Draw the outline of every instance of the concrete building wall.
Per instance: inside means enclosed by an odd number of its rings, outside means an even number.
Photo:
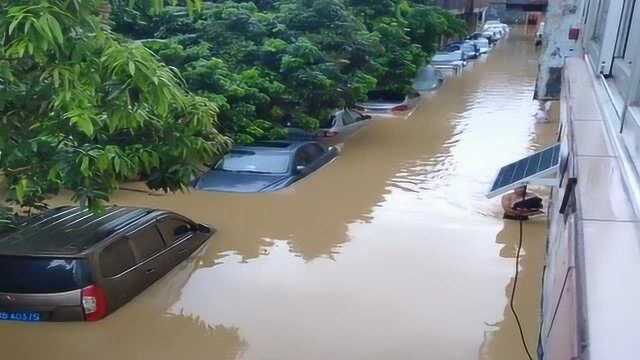
[[[539,14],[545,11],[548,5],[548,0],[491,0],[488,5],[487,20],[499,20],[508,24],[524,24],[530,21],[533,14]],[[535,16],[536,19],[540,19],[542,16]]]
[[[541,359],[582,360],[637,359],[637,331],[634,324],[640,320],[640,288],[636,280],[640,274],[640,115],[640,0],[560,0],[550,4],[547,22],[552,24],[545,35],[546,48],[541,59],[541,71],[545,71],[544,66],[562,69],[561,93],[559,97],[561,108],[559,138],[563,145],[563,158],[558,186],[553,189],[549,217],[549,231],[543,291],[542,331],[539,351]],[[581,29],[578,41],[567,42],[566,35],[570,28]],[[576,191],[570,191],[572,181],[577,181]]]
[[[566,58],[573,56],[579,56],[581,52],[577,39],[570,39],[571,29],[579,28],[581,16],[581,3],[585,0],[559,0],[550,2],[545,19],[545,27],[543,43],[543,51],[540,60],[540,69],[537,83],[536,94],[536,98],[548,100],[558,100],[560,97],[561,79],[560,74]]]

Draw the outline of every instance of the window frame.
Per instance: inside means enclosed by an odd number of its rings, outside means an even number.
[[[349,111],[345,109],[342,113],[342,125],[346,127],[354,125],[358,123],[358,118],[353,116]],[[348,118],[352,120],[350,122],[344,121]]]
[[[100,250],[97,256],[97,264],[98,270],[103,278],[111,279],[112,278],[116,278],[122,275],[135,268],[138,264],[137,258],[130,241],[129,237],[125,235],[121,236],[118,236],[110,242]],[[114,274],[108,274],[104,271],[103,262],[103,256],[105,256],[105,252],[111,247],[121,242],[126,243],[132,258],[132,264],[125,266],[123,270]]]
[[[313,155],[312,151],[308,151],[310,158],[311,156],[311,160],[310,164],[314,164],[325,156],[327,151],[323,147],[318,144],[314,143],[311,143],[304,146],[305,149],[308,150],[314,149],[318,151],[318,153]]]
[[[143,225],[128,233],[127,233],[126,237],[129,241],[131,247],[135,256],[137,264],[141,264],[146,262],[153,258],[168,248],[165,243],[161,233],[156,224],[156,218],[153,221],[145,223]],[[148,255],[144,256],[139,252],[134,241],[134,236],[139,233],[147,229],[151,229],[157,235],[156,237],[160,240],[161,248]]]
[[[636,15],[635,18],[631,17],[627,31],[626,46],[624,57],[614,58],[611,73],[611,78],[606,81],[612,85],[619,97],[619,102],[618,111],[623,111],[619,107],[628,102],[632,106],[640,106],[640,87],[638,83],[640,80],[640,59],[637,58],[640,56],[640,0],[635,0],[633,11],[628,12],[627,15]]]
[[[166,248],[169,248],[180,242],[184,241],[188,237],[193,236],[195,231],[193,228],[194,224],[184,218],[178,216],[172,215],[166,215],[157,219],[156,224],[157,229],[161,236],[161,237],[165,244]],[[162,229],[162,224],[169,221],[178,221],[183,223],[189,226],[190,230],[189,232],[177,237],[174,235],[173,241],[169,242],[166,237]]]
[[[589,18],[586,26],[587,30],[590,35],[585,40],[585,48],[591,60],[595,72],[607,76],[611,75],[616,47],[616,41],[620,24],[620,20],[622,16],[623,6],[622,2],[611,0],[600,0],[591,4],[596,9],[591,9]],[[605,2],[609,5],[606,9],[606,16],[602,16],[603,6]],[[595,32],[602,30],[601,37],[596,37]]]

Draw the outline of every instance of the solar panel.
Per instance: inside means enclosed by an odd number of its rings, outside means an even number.
[[[492,197],[510,190],[516,187],[530,182],[534,179],[545,176],[557,170],[559,166],[559,160],[560,156],[561,144],[556,144],[520,160],[505,166],[501,168],[489,192],[488,197]]]

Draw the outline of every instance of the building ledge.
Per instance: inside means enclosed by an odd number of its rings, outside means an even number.
[[[581,348],[576,355],[590,359],[630,359],[636,357],[635,345],[638,336],[632,326],[640,317],[637,305],[640,301],[640,286],[634,285],[634,280],[640,277],[640,218],[637,211],[638,198],[633,190],[637,180],[633,166],[615,130],[616,119],[611,117],[617,115],[611,99],[606,94],[604,81],[593,73],[583,58],[567,58],[564,74],[564,94],[561,101],[566,112],[564,119],[570,132],[569,140],[574,160],[575,175],[578,179],[576,200],[578,209],[575,218],[575,254],[578,307],[578,326]]]

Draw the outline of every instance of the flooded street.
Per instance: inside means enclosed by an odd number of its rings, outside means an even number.
[[[519,223],[502,220],[499,200],[487,200],[484,195],[499,167],[554,141],[555,124],[536,124],[534,117],[539,104],[532,100],[538,57],[531,38],[536,29],[516,29],[489,55],[470,64],[459,77],[450,77],[441,89],[428,95],[414,113],[406,119],[377,120],[347,141],[339,158],[310,177],[281,192],[269,194],[231,194],[195,192],[163,196],[123,190],[113,198],[115,204],[167,208],[219,229],[208,245],[120,310],[102,321],[89,324],[0,324],[0,344],[6,357],[14,359],[354,359],[506,359],[525,359],[518,332],[508,307],[515,266]],[[542,218],[525,224],[525,238],[516,305],[531,349],[535,352],[538,334],[539,289],[543,262],[546,225]]]

